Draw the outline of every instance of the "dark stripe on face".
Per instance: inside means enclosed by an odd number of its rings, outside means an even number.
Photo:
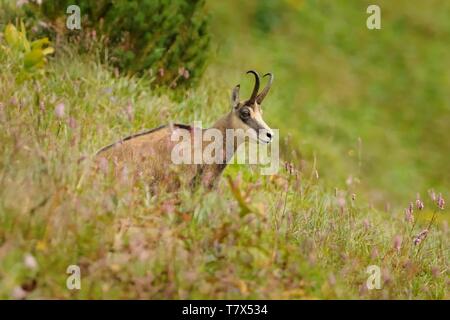
[[[239,115],[240,119],[251,128],[253,128],[259,135],[259,130],[264,129],[255,119],[250,117],[246,118],[242,116],[242,114]]]

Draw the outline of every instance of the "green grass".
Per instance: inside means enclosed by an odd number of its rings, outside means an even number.
[[[46,76],[38,80],[18,83],[13,72],[17,62],[3,48],[0,52],[1,111],[0,132],[0,298],[18,297],[18,287],[26,288],[26,298],[207,298],[448,298],[446,289],[448,231],[443,226],[443,214],[438,212],[438,219],[420,251],[412,243],[409,225],[403,220],[403,211],[383,212],[369,207],[357,198],[352,201],[349,189],[327,190],[315,176],[301,171],[295,177],[283,171],[272,177],[260,176],[255,167],[233,166],[225,171],[235,179],[236,190],[243,193],[246,204],[254,208],[250,214],[242,215],[240,207],[224,178],[216,192],[182,190],[174,194],[154,194],[146,186],[144,180],[125,176],[117,179],[92,167],[90,159],[96,149],[126,134],[166,122],[170,118],[182,120],[203,119],[208,122],[227,109],[227,100],[216,92],[214,79],[209,86],[186,92],[184,102],[178,104],[164,94],[151,92],[146,81],[116,77],[92,57],[76,55],[70,48],[62,48],[48,66]],[[375,264],[383,269],[383,290],[362,290],[367,278],[366,267]],[[82,290],[72,292],[66,288],[66,268],[72,264],[81,266]],[[435,205],[427,202],[425,211],[418,214],[419,222],[413,234],[424,228]],[[398,253],[393,247],[393,237],[403,235],[403,245]],[[56,117],[55,106],[64,102],[64,117]],[[36,259],[37,266],[24,261],[29,253]],[[129,104],[135,116],[130,116]]]
[[[95,53],[80,55],[74,48],[60,43],[43,76],[23,82],[16,78],[21,63],[0,38],[0,228],[0,298],[78,298],[213,299],[217,298],[274,299],[448,299],[448,209],[440,211],[425,193],[431,186],[448,198],[448,139],[444,139],[448,129],[448,69],[443,64],[448,63],[448,20],[437,6],[443,2],[433,1],[435,16],[419,5],[410,6],[405,2],[383,2],[383,33],[373,34],[365,30],[365,6],[352,1],[339,3],[290,0],[282,3],[299,8],[290,13],[281,9],[280,18],[272,17],[274,7],[253,25],[250,18],[258,11],[256,2],[210,2],[216,51],[198,88],[176,93],[166,89],[151,90],[148,80],[115,76],[108,67],[101,64]],[[144,178],[123,175],[117,178],[93,165],[92,156],[99,148],[129,134],[172,121],[188,123],[201,119],[206,127],[227,111],[230,91],[238,81],[243,84],[243,96],[250,91],[251,80],[244,78],[244,71],[252,67],[262,71],[274,71],[277,78],[264,106],[266,120],[273,128],[281,128],[283,159],[293,162],[297,171],[292,176],[283,169],[274,176],[260,176],[257,166],[229,166],[224,173],[232,178],[233,188],[224,177],[215,191],[183,190],[170,194],[149,190]],[[81,267],[81,291],[66,289],[67,266],[75,264]],[[416,192],[420,192],[425,203],[424,211],[414,210],[415,225],[404,220],[404,207],[416,199]],[[382,271],[382,290],[366,290],[369,265],[378,265]],[[417,247],[412,238],[426,228],[435,216],[427,238]],[[63,102],[65,115],[57,115],[55,108]],[[274,19],[275,23],[270,33],[263,26]],[[402,242],[398,250],[393,243],[401,236]],[[352,183],[344,183],[352,175]]]

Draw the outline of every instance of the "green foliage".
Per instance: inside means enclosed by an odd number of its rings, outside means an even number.
[[[278,26],[281,22],[282,17],[283,7],[284,6],[283,1],[262,0],[258,1],[255,12],[253,16],[253,20],[257,29],[263,33],[267,33],[271,31]]]
[[[187,91],[183,103],[172,102],[165,94],[156,94],[148,90],[148,80],[115,76],[92,56],[78,55],[76,51],[65,47],[48,66],[48,75],[35,82],[17,83],[15,70],[9,68],[12,56],[0,60],[0,129],[0,298],[115,299],[119,298],[154,299],[301,299],[316,298],[448,299],[447,281],[449,233],[444,223],[447,211],[439,211],[433,216],[434,203],[425,200],[425,210],[414,212],[416,218],[414,228],[404,220],[403,209],[387,212],[374,210],[358,196],[354,198],[350,187],[336,191],[323,188],[324,180],[299,169],[294,176],[283,170],[273,176],[262,176],[252,167],[233,165],[225,170],[232,178],[223,177],[216,191],[184,190],[169,194],[150,189],[141,175],[115,175],[114,170],[96,169],[91,156],[101,147],[131,133],[161,125],[171,119],[186,123],[200,119],[209,124],[228,108],[228,98],[220,94],[216,78],[206,78],[204,85]],[[364,290],[368,265],[379,265],[383,272],[382,290]],[[81,267],[81,290],[68,290],[66,268],[74,264]],[[430,231],[420,247],[413,244],[413,237],[426,227]],[[399,235],[403,240],[399,251],[393,244]]]
[[[42,5],[34,8],[39,10],[46,19],[50,20],[59,32],[76,35],[80,32],[69,32],[65,27],[66,10],[69,5],[75,4],[80,7],[83,18],[81,34],[94,29],[107,46],[109,58],[111,63],[130,74],[152,74],[155,84],[163,84],[173,86],[191,84],[197,80],[203,72],[208,56],[209,41],[208,28],[208,18],[204,6],[204,0],[195,0],[191,1],[177,0],[114,1],[108,0],[97,1],[81,0],[76,1],[67,0],[63,1],[44,1]]]
[[[5,45],[1,45],[1,50],[5,51],[6,54],[14,56],[14,59],[17,63],[20,70],[17,70],[18,78],[22,80],[27,78],[36,74],[43,74],[45,65],[47,61],[46,57],[54,52],[54,49],[50,46],[50,42],[48,38],[39,39],[31,42],[28,40],[24,24],[21,22],[19,31],[13,24],[8,24],[5,28],[4,33]]]

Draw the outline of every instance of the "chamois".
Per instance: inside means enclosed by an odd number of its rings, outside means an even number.
[[[269,76],[268,82],[262,91],[258,94],[260,83],[260,77],[256,71],[250,70],[246,74],[254,74],[255,82],[251,97],[242,103],[239,98],[240,85],[235,86],[231,95],[231,111],[221,118],[209,129],[203,129],[188,125],[178,124],[170,124],[132,135],[99,150],[96,155],[97,159],[113,161],[116,168],[135,169],[138,174],[147,178],[151,183],[160,185],[166,183],[171,187],[179,188],[181,183],[186,182],[190,185],[200,183],[211,189],[217,182],[223,170],[241,143],[249,139],[259,143],[271,143],[273,136],[273,132],[262,118],[262,111],[260,106],[270,89],[273,81],[273,73],[268,73],[263,76]],[[176,144],[171,137],[175,134],[193,137],[197,132],[202,134],[211,129],[220,131],[222,139],[220,151],[214,152],[214,157],[219,160],[212,163],[197,163],[173,165],[173,150]],[[201,147],[203,151],[213,141],[205,141],[201,140],[200,144],[190,143],[188,152],[195,153],[195,148]],[[232,148],[226,148],[226,136],[230,129],[238,133],[233,138]],[[244,138],[242,132],[247,132]]]

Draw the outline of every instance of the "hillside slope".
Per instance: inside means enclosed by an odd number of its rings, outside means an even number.
[[[223,178],[217,191],[184,190],[172,195],[148,189],[143,178],[125,172],[115,179],[111,168],[93,168],[90,157],[100,147],[130,133],[153,127],[172,119],[183,122],[201,118],[207,125],[226,109],[228,101],[215,78],[205,79],[208,85],[186,92],[182,102],[175,102],[169,93],[150,91],[146,81],[115,76],[92,56],[80,56],[67,46],[58,48],[43,77],[21,83],[16,79],[18,63],[2,43],[0,54],[0,239],[0,298],[206,298],[447,298],[448,229],[442,211],[424,196],[425,210],[415,212],[417,222],[414,226],[405,222],[403,211],[385,212],[376,211],[346,189],[328,190],[318,177],[298,170],[289,173],[284,170],[273,176],[260,176],[255,167],[233,166],[226,169],[232,183]],[[378,265],[382,271],[382,290],[366,290],[368,265]],[[68,265],[78,265],[81,269],[81,290],[67,290]],[[413,245],[413,236],[428,227],[431,231],[420,245]],[[434,212],[438,212],[430,229],[429,222]]]

